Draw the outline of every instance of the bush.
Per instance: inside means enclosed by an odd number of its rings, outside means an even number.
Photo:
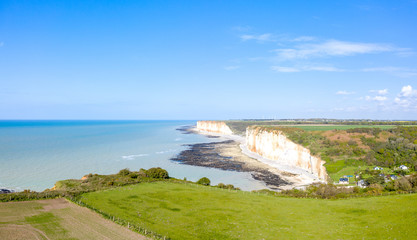
[[[378,175],[374,175],[374,176],[368,178],[364,181],[368,184],[366,185],[379,184],[384,184],[385,180],[384,182],[384,177]]]
[[[130,174],[131,173],[129,169],[127,168],[120,170],[118,174],[118,175],[122,176],[126,176]]]
[[[224,189],[235,190],[240,190],[240,188],[238,188],[231,184],[227,184],[227,185],[223,183],[218,183],[220,184],[216,185],[216,187]]]
[[[137,172],[131,172],[129,175],[129,177],[135,179],[139,177],[139,173]]]
[[[390,191],[396,191],[395,184],[395,182],[393,181],[389,181],[385,186],[385,190],[392,192]]]
[[[200,179],[195,183],[207,186],[209,186],[211,182],[207,177],[204,177]]]
[[[411,183],[410,183],[406,177],[403,177],[401,178],[395,182],[395,188],[399,190],[406,191],[411,191],[412,187]]]
[[[383,188],[381,184],[375,183],[374,183],[370,185],[369,188],[369,192],[370,192],[374,194],[380,194],[382,193],[384,188]]]
[[[159,167],[155,168],[151,168],[146,171],[146,175],[151,178],[162,179],[168,179],[169,177],[168,172],[166,170]]]
[[[417,173],[412,173],[414,174],[410,175],[408,179],[410,183],[411,183],[413,187],[417,187]]]

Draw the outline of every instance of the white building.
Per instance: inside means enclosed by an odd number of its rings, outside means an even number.
[[[398,167],[402,170],[408,170],[408,167],[404,165],[402,165]]]

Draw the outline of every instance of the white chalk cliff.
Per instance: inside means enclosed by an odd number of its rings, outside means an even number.
[[[275,130],[267,130],[260,127],[248,127],[246,130],[246,143],[249,150],[267,158],[289,166],[299,167],[313,174],[322,180],[326,181],[328,176],[324,166],[325,162],[318,157],[311,155],[310,150],[300,145],[293,142],[284,135],[281,131]]]
[[[232,130],[229,128],[225,122],[217,121],[198,121],[197,124],[197,129],[202,131],[219,133],[224,134],[229,134],[227,135],[233,134]]]
[[[293,142],[289,139],[280,131],[267,129],[260,127],[248,127],[246,130],[246,145],[249,151],[256,153],[261,156],[281,164],[302,169],[314,175],[321,180],[326,181],[328,177],[325,166],[323,166],[325,162],[318,157],[311,155],[310,150],[300,145]],[[207,132],[212,132],[231,135],[233,133],[225,122],[217,121],[197,121],[197,129]]]

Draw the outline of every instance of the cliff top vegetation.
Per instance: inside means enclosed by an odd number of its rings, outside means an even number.
[[[314,130],[310,129],[306,130],[302,127],[268,126],[251,126],[259,131],[278,131],[283,133],[291,140],[309,149],[313,155],[317,156],[326,161],[326,170],[335,182],[343,175],[370,175],[365,174],[366,170],[376,166],[383,167],[378,174],[388,175],[392,174],[403,175],[413,171],[417,171],[417,127],[411,127],[401,126],[386,128],[388,126],[357,127],[352,124],[352,128],[327,130]],[[406,172],[399,168],[402,164],[408,168]],[[379,182],[383,183],[383,179]]]
[[[393,128],[396,126],[408,126],[417,125],[417,121],[384,121],[362,120],[345,120],[323,119],[297,119],[295,120],[239,120],[225,121],[231,130],[236,134],[240,135],[244,135],[247,127],[256,125],[257,126],[292,126],[296,127],[301,128],[307,131],[315,131],[319,130],[323,131],[339,129],[337,130],[345,130],[353,128],[360,128],[377,127],[383,129],[388,129]]]

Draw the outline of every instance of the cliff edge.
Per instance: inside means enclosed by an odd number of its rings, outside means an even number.
[[[202,131],[219,133],[221,134],[232,135],[233,133],[232,131],[226,123],[221,121],[198,121],[197,124],[197,129]]]
[[[299,167],[317,176],[320,180],[327,181],[328,175],[324,166],[325,162],[318,157],[311,155],[310,150],[288,139],[282,131],[267,129],[260,127],[248,127],[246,131],[246,143],[249,150],[258,154],[264,157],[289,166]]]
[[[328,175],[324,166],[325,162],[318,157],[311,155],[310,150],[288,139],[282,131],[265,128],[257,126],[250,126],[246,128],[246,138],[243,140],[246,146],[249,151],[257,154],[262,157],[276,162],[285,165],[302,169],[312,174],[323,181],[327,181]],[[226,123],[221,121],[197,121],[197,129],[201,131],[218,133],[228,135],[233,135],[232,131]]]

